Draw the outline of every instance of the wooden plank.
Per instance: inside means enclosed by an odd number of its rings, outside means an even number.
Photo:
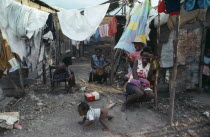
[[[176,85],[177,69],[177,64],[178,66],[177,59],[177,48],[178,42],[179,26],[179,21],[180,17],[181,16],[177,15],[176,22],[176,29],[175,34],[176,32],[174,43],[174,64],[173,66],[171,78],[169,86],[170,96],[170,100],[169,115],[169,123],[172,127],[173,124],[174,116],[174,103],[175,99]]]

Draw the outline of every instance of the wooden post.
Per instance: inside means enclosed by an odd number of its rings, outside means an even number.
[[[176,20],[176,32],[175,30],[176,35],[175,39],[173,45],[174,43],[174,63],[172,71],[170,83],[169,87],[170,95],[170,106],[169,110],[170,108],[169,115],[169,123],[172,127],[173,123],[174,117],[174,104],[175,96],[176,88],[176,84],[177,68],[177,47],[178,43],[179,27],[179,15],[177,15]]]
[[[80,41],[79,50],[79,57],[84,57],[84,41],[82,41],[81,43]]]
[[[156,107],[157,105],[157,91],[158,93],[157,88],[158,83],[159,71],[159,57],[157,53],[158,59],[156,61],[157,65],[156,68],[157,66],[156,71],[155,77],[154,90],[155,98],[154,101]],[[157,37],[157,46],[160,46],[160,13],[158,13],[158,22]],[[159,4],[160,2],[160,0],[159,0]]]
[[[110,61],[111,65],[110,74],[111,72],[110,77],[110,82],[111,86],[113,84],[114,72],[113,74],[114,69],[113,71],[113,66],[115,59],[114,54],[115,56],[115,49],[114,51],[115,41],[115,36],[116,35],[112,36],[111,49],[111,63]]]
[[[114,52],[115,40],[115,36],[116,35],[112,36],[111,49],[111,65],[114,60]]]
[[[20,69],[18,69],[19,76],[20,84],[21,89],[24,89],[24,84],[22,74],[22,66],[20,61],[19,66],[20,64]]]
[[[201,43],[201,52],[200,61],[202,61],[204,57],[205,48],[206,42],[206,37],[207,29],[205,25],[203,28],[203,31]],[[201,88],[202,90],[203,80],[202,82],[203,68],[204,67],[200,62],[201,66],[200,64],[199,78],[199,90],[202,91]]]
[[[45,47],[44,48],[44,52],[42,64],[43,69],[42,67],[43,71],[43,84],[46,84],[46,78],[47,80],[46,75],[46,56]],[[46,45],[42,45],[44,46]]]

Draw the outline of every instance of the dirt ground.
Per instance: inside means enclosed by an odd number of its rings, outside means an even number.
[[[27,96],[19,100],[15,100],[2,111],[12,112],[15,111],[20,112],[21,118],[20,122],[23,127],[23,130],[0,130],[0,136],[7,137],[137,137],[146,136],[150,137],[175,136],[202,136],[206,137],[210,136],[210,123],[208,118],[202,113],[209,110],[210,110],[209,98],[209,94],[198,96],[197,92],[189,93],[181,93],[177,94],[175,109],[175,124],[172,128],[167,125],[168,117],[169,97],[169,93],[159,93],[158,104],[156,108],[153,102],[149,102],[140,104],[138,103],[133,105],[129,110],[124,113],[120,111],[121,106],[120,102],[126,100],[123,94],[110,94],[107,92],[101,93],[101,99],[97,101],[88,103],[93,107],[98,108],[98,107],[103,108],[113,103],[117,104],[108,111],[115,116],[113,120],[107,122],[111,129],[111,131],[106,132],[102,131],[102,126],[97,122],[90,127],[84,130],[78,123],[82,118],[79,115],[77,111],[77,105],[82,101],[84,101],[84,92],[79,90],[69,94],[64,94],[64,86],[62,85],[56,88],[55,92],[51,92],[49,84],[43,85],[39,79],[38,82],[27,89]],[[77,81],[81,79],[88,80],[89,63],[83,63],[77,64],[77,63],[72,66],[72,70],[75,72]],[[206,98],[206,102],[202,97],[202,96]]]

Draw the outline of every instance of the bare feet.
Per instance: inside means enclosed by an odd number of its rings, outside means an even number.
[[[108,128],[104,128],[103,131],[110,131],[110,129]]]
[[[111,120],[115,117],[110,115],[107,117],[109,121],[110,120]]]
[[[124,112],[126,111],[126,105],[124,104],[122,104],[121,111]]]

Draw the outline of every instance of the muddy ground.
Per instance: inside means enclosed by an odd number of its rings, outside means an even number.
[[[210,94],[205,93],[199,94],[196,92],[190,92],[180,93],[176,95],[175,110],[175,123],[173,127],[169,127],[168,123],[169,93],[165,92],[158,92],[158,105],[156,108],[153,102],[141,103],[137,103],[132,106],[124,113],[120,111],[121,106],[120,102],[125,100],[123,92],[120,94],[111,94],[105,91],[101,95],[101,99],[98,101],[88,103],[93,107],[105,107],[112,103],[117,103],[114,107],[109,110],[112,115],[114,115],[114,119],[107,122],[111,129],[111,131],[106,132],[102,131],[102,126],[97,122],[90,127],[84,130],[82,128],[78,123],[82,118],[78,115],[77,106],[81,101],[84,101],[84,92],[80,90],[74,92],[70,94],[64,94],[65,90],[63,84],[56,88],[55,92],[52,92],[49,84],[43,85],[39,78],[36,83],[27,89],[27,96],[19,100],[15,100],[2,111],[10,112],[15,111],[20,112],[21,118],[20,124],[24,127],[22,130],[0,130],[0,136],[7,137],[135,137],[146,136],[150,137],[175,136],[201,136],[206,137],[210,136],[210,120],[202,113],[209,110],[210,110],[210,106],[209,102],[210,98]],[[88,81],[88,74],[89,64],[85,62],[83,63],[77,63],[72,66],[78,82],[81,78]]]

